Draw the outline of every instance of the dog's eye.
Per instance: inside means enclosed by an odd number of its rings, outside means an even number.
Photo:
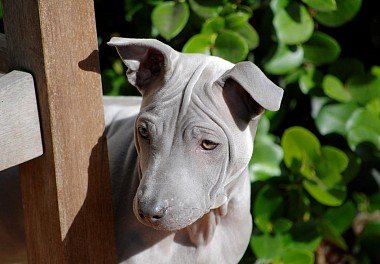
[[[148,140],[149,138],[149,132],[146,127],[144,127],[140,126],[139,128],[138,126],[138,131],[139,133],[142,138]]]
[[[216,148],[219,144],[209,140],[203,140],[201,143],[201,147],[205,150],[212,150]]]

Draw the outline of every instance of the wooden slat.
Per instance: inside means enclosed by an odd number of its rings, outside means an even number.
[[[8,70],[8,60],[6,50],[6,39],[4,34],[0,33],[0,72],[7,72]]]
[[[106,140],[104,134],[104,116],[102,102],[101,81],[99,71],[97,44],[93,1],[63,0],[3,0],[5,33],[7,37],[8,47],[8,55],[11,69],[18,69],[28,71],[34,76],[39,106],[44,146],[44,155],[21,166],[21,185],[23,200],[28,258],[28,263],[116,263],[115,249]]]
[[[34,87],[33,79],[30,74],[18,71],[13,71],[0,78],[0,167],[0,171],[27,161],[43,154],[42,145],[36,98]]]

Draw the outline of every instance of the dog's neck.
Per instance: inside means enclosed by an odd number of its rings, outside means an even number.
[[[218,207],[210,210],[209,212],[192,224],[186,228],[190,239],[192,243],[196,246],[202,246],[206,245],[210,243],[214,237],[215,232],[218,225],[222,225],[224,218],[231,216],[227,213],[230,211],[233,211],[235,205],[234,200],[237,193],[236,193],[231,190],[241,190],[243,185],[248,181],[244,178],[248,176],[245,169],[243,172],[226,186],[226,198],[225,202]]]

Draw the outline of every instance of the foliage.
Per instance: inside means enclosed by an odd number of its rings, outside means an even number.
[[[115,1],[95,0],[104,92],[111,95],[136,94],[136,90],[128,84],[123,66],[113,49],[106,48],[105,43],[111,36],[146,37],[159,38],[182,52],[211,54],[234,62],[249,60],[256,63],[277,83],[286,90],[280,112],[274,113],[267,112],[261,119],[256,136],[254,154],[249,165],[252,183],[252,212],[254,220],[254,228],[250,245],[241,263],[310,263],[333,256],[345,263],[379,263],[380,256],[376,246],[380,240],[380,222],[379,218],[380,202],[379,186],[380,178],[380,67],[375,59],[360,52],[355,43],[347,43],[346,36],[359,33],[349,28],[366,2],[361,0],[179,0],[172,1],[156,0],[121,0]],[[350,40],[360,38],[354,35]]]
[[[361,9],[362,0],[203,0],[180,0],[176,1],[148,0],[144,1],[124,0],[125,18],[130,26],[126,35],[121,28],[118,33],[132,37],[155,37],[165,41],[178,50],[189,53],[201,53],[219,56],[233,62],[249,59],[259,65],[271,78],[285,89],[285,97],[280,111],[276,113],[266,113],[261,119],[256,136],[254,154],[249,165],[252,183],[252,210],[254,221],[254,227],[250,247],[241,263],[313,263],[318,259],[330,257],[322,252],[330,249],[342,261],[350,262],[354,260],[365,263],[375,262],[380,257],[371,243],[379,240],[379,222],[372,220],[359,232],[354,232],[352,227],[360,214],[372,214],[380,209],[379,188],[378,184],[380,156],[380,67],[364,63],[358,58],[344,57],[344,42],[339,42],[334,36],[335,28],[343,27],[352,20]],[[102,73],[107,94],[121,94],[128,87],[120,61],[115,57]],[[358,182],[365,187],[356,188]],[[293,122],[288,121],[291,114]]]

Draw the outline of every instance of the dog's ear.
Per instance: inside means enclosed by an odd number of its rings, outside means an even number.
[[[273,111],[277,111],[280,107],[283,94],[283,90],[268,79],[262,71],[253,63],[247,61],[238,63],[231,69],[227,71],[221,76],[217,82],[223,87],[223,96],[234,118],[239,120],[238,124],[245,123],[244,127],[254,118],[262,113],[265,109]]]
[[[114,37],[106,44],[111,46],[115,46],[123,62],[128,67],[127,74],[129,82],[133,85],[143,94],[151,87],[160,87],[163,85],[150,85],[157,81],[164,82],[169,78],[172,68],[172,64],[178,53],[166,44],[154,39],[134,39]]]

